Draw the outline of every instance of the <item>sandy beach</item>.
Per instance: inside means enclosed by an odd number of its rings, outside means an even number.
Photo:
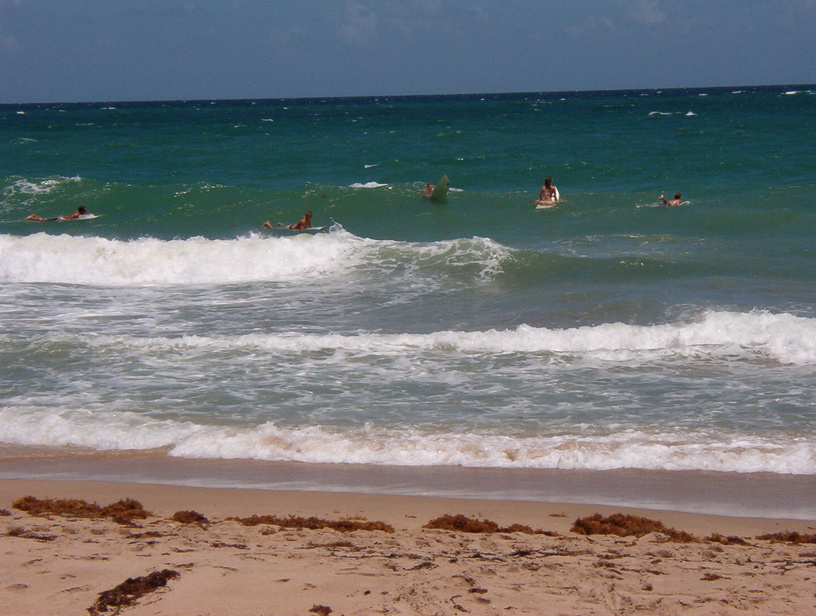
[[[28,614],[231,615],[307,616],[311,614],[611,614],[816,614],[816,520],[741,518],[587,505],[305,492],[214,489],[115,483],[2,480],[0,486],[0,541],[3,557],[0,567],[0,603],[4,616]],[[48,499],[77,499],[104,507],[130,498],[143,508],[146,517],[118,521],[102,511],[97,517],[24,511],[24,502],[41,504]],[[627,536],[574,533],[575,522],[598,513],[604,519],[619,513],[660,521],[666,529]],[[426,528],[441,518],[492,532]],[[312,529],[296,526],[311,517],[329,527]],[[799,533],[800,543],[789,541],[797,535],[758,539],[764,534]]]

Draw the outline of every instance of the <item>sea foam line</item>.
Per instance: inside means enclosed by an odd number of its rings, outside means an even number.
[[[272,237],[256,234],[229,240],[215,240],[199,237],[175,240],[144,238],[125,241],[94,237],[77,237],[66,234],[54,235],[42,232],[26,236],[0,235],[0,282],[39,282],[109,286],[224,284],[261,281],[310,281],[317,277],[343,274],[357,267],[373,268],[389,273],[401,269],[411,272],[417,269],[445,267],[474,269],[475,278],[491,278],[501,271],[501,263],[513,254],[511,250],[487,238],[456,239],[425,243],[416,243],[360,238],[339,228],[329,233],[278,236]]]
[[[214,240],[197,237],[184,240],[163,240],[148,238],[125,241],[94,237],[76,237],[65,234],[55,236],[43,232],[23,237],[0,235],[0,281],[17,282],[43,282],[115,286],[165,284],[215,284],[264,280],[289,280],[341,271],[356,262],[353,243],[325,234],[320,237],[298,236],[269,238],[254,236],[228,240]],[[312,247],[317,243],[321,244],[318,251]]]
[[[639,326],[621,323],[612,323],[563,329],[543,328],[521,325],[513,329],[477,331],[442,331],[425,334],[280,334],[258,333],[230,336],[137,337],[102,334],[77,337],[70,333],[57,331],[45,334],[45,339],[59,343],[67,340],[77,346],[140,348],[147,353],[234,351],[261,351],[269,353],[298,354],[324,351],[395,356],[420,352],[484,354],[541,354],[572,358],[590,358],[615,362],[640,361],[674,357],[698,359],[707,358],[774,360],[782,364],[805,365],[816,363],[816,319],[759,311],[745,313],[708,311],[695,321],[658,325]]]
[[[559,434],[525,437],[479,433],[433,433],[410,427],[377,428],[369,425],[345,430],[315,426],[284,428],[270,422],[255,426],[211,426],[141,417],[127,412],[109,412],[103,417],[80,411],[35,410],[0,409],[0,441],[16,445],[83,448],[98,451],[140,451],[165,450],[173,457],[208,459],[247,459],[312,463],[338,463],[405,466],[455,466],[489,468],[574,469],[600,470],[633,469],[681,471],[761,472],[808,475],[816,474],[816,444],[812,440],[783,435],[776,439],[702,432],[649,432],[632,429],[605,435]]]

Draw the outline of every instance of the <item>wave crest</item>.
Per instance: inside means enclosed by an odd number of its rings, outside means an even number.
[[[512,254],[510,250],[488,239],[478,238],[422,243],[416,243],[360,238],[339,228],[331,233],[271,237],[255,234],[231,240],[215,240],[198,237],[182,240],[166,240],[143,238],[128,241],[63,234],[55,236],[43,232],[23,237],[0,235],[0,282],[39,282],[111,286],[181,284],[226,284],[263,281],[313,280],[317,277],[342,274],[356,268],[375,269],[381,274],[432,272],[464,272],[477,278],[492,277],[501,271],[501,262]]]

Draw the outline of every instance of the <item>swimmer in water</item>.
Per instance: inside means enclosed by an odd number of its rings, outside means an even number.
[[[662,194],[657,201],[664,206],[679,206],[682,202],[681,193],[677,192],[672,200],[667,200]]]
[[[26,220],[43,222],[48,221],[62,221],[74,219],[81,217],[79,216],[87,215],[87,209],[83,206],[79,206],[76,212],[72,214],[65,216],[60,216],[52,218],[46,218],[32,214],[27,217]]]

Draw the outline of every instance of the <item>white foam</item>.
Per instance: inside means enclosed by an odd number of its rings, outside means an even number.
[[[257,234],[230,240],[213,240],[197,237],[184,240],[163,240],[148,238],[127,241],[42,233],[23,236],[0,235],[0,282],[42,282],[112,286],[166,284],[227,284],[258,281],[282,281],[312,279],[318,276],[342,273],[356,267],[374,268],[391,275],[399,269],[404,275],[417,277],[417,267],[433,268],[438,267],[473,268],[477,279],[489,279],[501,271],[501,263],[512,254],[510,250],[488,239],[479,238],[423,243],[372,240],[355,236],[344,231],[338,224],[330,233],[271,236]]]
[[[69,177],[57,176],[37,181],[33,181],[23,178],[18,178],[10,185],[4,188],[3,193],[4,198],[8,199],[16,195],[42,195],[50,193],[67,183],[81,182],[82,178],[78,176]]]
[[[289,280],[341,271],[355,261],[353,243],[336,234],[306,235],[273,238],[257,236],[228,240],[212,240],[201,238],[165,241],[151,238],[123,241],[94,237],[54,236],[44,232],[22,237],[0,235],[0,281],[21,282],[45,282],[99,285],[212,284],[270,280]]]
[[[180,457],[258,459],[302,462],[521,468],[700,470],[816,474],[816,443],[809,434],[744,426],[700,429],[698,421],[670,421],[673,428],[617,423],[539,425],[522,433],[511,421],[503,434],[499,423],[489,428],[463,420],[443,424],[415,418],[411,424],[363,425],[348,419],[355,409],[320,409],[321,401],[310,398],[307,405],[317,405],[307,426],[270,421],[276,409],[254,409],[236,425],[229,413],[213,415],[170,405],[161,419],[147,411],[131,412],[139,402],[122,395],[117,404],[87,393],[53,394],[20,394],[0,408],[0,442],[30,446],[79,447],[100,451],[163,450]],[[231,357],[239,370],[242,359],[265,358],[270,366],[304,365],[303,357],[319,357],[313,376],[317,380],[342,382],[351,364],[362,373],[356,384],[375,386],[418,358],[441,373],[438,382],[451,385],[445,365],[483,358],[498,365],[503,357],[522,355],[526,366],[543,376],[552,361],[574,373],[573,367],[610,375],[624,367],[646,367],[628,373],[654,379],[663,370],[712,368],[740,375],[739,363],[750,362],[748,373],[773,361],[785,364],[816,365],[816,319],[757,311],[748,313],[708,312],[697,321],[648,326],[615,323],[561,330],[523,326],[508,330],[444,331],[421,334],[302,335],[295,332],[276,334],[261,332],[231,336],[144,336],[114,333],[96,334],[58,330],[44,332],[35,344],[71,350],[79,356],[98,357],[127,357],[155,366],[178,364],[176,377],[183,381],[185,366],[195,375],[216,357]],[[327,412],[341,425],[320,425]],[[515,362],[507,370],[526,370]],[[379,372],[384,364],[392,367],[391,371]],[[496,379],[505,373],[495,366]]]
[[[662,470],[712,470],[730,472],[769,472],[789,474],[816,474],[816,457],[812,443],[802,440],[775,442],[760,438],[719,438],[706,434],[650,434],[634,430],[607,436],[560,435],[524,438],[483,434],[429,434],[414,430],[385,430],[366,427],[361,430],[342,432],[316,427],[288,430],[269,423],[252,430],[233,430],[226,434],[222,428],[213,428],[190,435],[171,449],[172,456],[236,459],[243,458],[321,463],[383,464],[406,466],[462,466],[469,467],[609,470],[623,468]]]
[[[368,189],[380,188],[389,186],[387,184],[379,183],[374,181],[370,181],[365,183],[354,183],[350,185],[351,188]]]
[[[106,451],[167,449],[174,457],[221,459],[248,459],[313,463],[340,463],[409,466],[461,466],[465,467],[609,470],[627,468],[680,471],[762,472],[809,475],[816,474],[816,450],[811,440],[792,438],[773,439],[697,432],[651,433],[638,430],[628,430],[606,435],[556,434],[526,438],[480,433],[459,434],[450,432],[432,433],[416,429],[376,428],[368,425],[346,430],[319,426],[284,428],[270,422],[257,426],[228,427],[143,418],[127,412],[107,411],[104,416],[81,411],[55,413],[51,410],[34,411],[6,408],[0,410],[0,441],[18,445],[77,447]]]
[[[261,334],[216,337],[190,336],[179,338],[153,338],[97,336],[85,343],[102,346],[119,345],[177,350],[181,348],[229,350],[247,348],[273,352],[296,352],[331,351],[402,356],[409,353],[432,352],[494,355],[510,353],[537,354],[567,361],[587,359],[618,363],[681,359],[711,359],[731,362],[737,359],[762,362],[770,360],[789,365],[807,365],[816,363],[816,319],[757,311],[748,313],[708,312],[698,321],[646,326],[615,323],[564,329],[539,328],[523,325],[507,330],[467,331],[441,331],[428,334],[291,335]]]

